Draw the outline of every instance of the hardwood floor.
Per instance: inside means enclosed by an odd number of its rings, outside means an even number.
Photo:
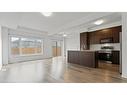
[[[113,64],[110,62],[103,61],[99,61],[98,64],[98,66],[99,68],[111,71],[119,72],[119,65],[117,64]]]
[[[93,68],[89,68],[82,66],[78,66],[80,65],[66,63],[66,61],[60,57],[56,57],[52,59],[49,59],[41,60],[25,62],[13,64],[8,65],[4,67],[7,70],[5,71],[0,71],[0,82],[3,83],[118,83],[127,82],[127,79],[122,78],[120,74],[118,72],[106,70],[104,69]]]

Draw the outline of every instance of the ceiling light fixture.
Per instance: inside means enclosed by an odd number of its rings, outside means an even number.
[[[96,25],[100,25],[105,21],[103,20],[98,20],[93,23]]]
[[[51,16],[53,13],[51,12],[41,12],[41,14],[47,17]]]
[[[64,34],[63,33],[63,37],[66,37],[68,35]]]

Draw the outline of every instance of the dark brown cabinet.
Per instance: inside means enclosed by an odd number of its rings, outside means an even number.
[[[89,49],[89,36],[88,32],[83,32],[85,33],[80,33],[80,50],[85,50]]]
[[[89,32],[89,44],[100,44],[100,41],[101,39],[112,38],[113,40],[112,44],[113,43],[119,43],[119,38],[120,40],[119,36],[119,32],[123,31],[122,30],[122,27],[120,26],[116,26],[118,27],[113,27],[100,30]]]
[[[68,62],[76,64],[78,64],[80,60],[79,59],[79,52],[75,51],[71,51],[69,52],[68,53]]]
[[[101,44],[100,41],[100,40],[105,39],[112,38],[112,43],[119,43],[120,41],[119,33],[122,32],[122,26],[118,26],[114,27],[103,29],[90,32],[88,32],[80,33],[80,48],[81,50],[85,50],[89,49],[90,44]]]
[[[89,43],[92,44],[97,43],[95,36],[95,32],[91,32],[90,34],[89,32]],[[96,37],[97,37],[97,36],[96,35]]]
[[[113,38],[114,43],[119,43],[120,41],[119,33],[122,32],[122,27],[121,26],[117,26],[119,27],[112,28],[112,32],[113,36],[114,40]]]
[[[112,64],[120,64],[120,51],[112,51]]]
[[[68,62],[71,63],[80,65],[88,67],[93,67],[94,68],[98,66],[98,62],[97,53],[94,51],[68,51]]]
[[[123,31],[122,30],[122,27],[120,26],[116,26],[118,27],[114,27],[103,29],[90,32],[88,32],[80,33],[80,48],[81,50],[85,50],[89,49],[89,45],[92,44],[100,44],[100,40],[102,39],[111,38],[113,39],[112,43],[119,43],[119,32]]]

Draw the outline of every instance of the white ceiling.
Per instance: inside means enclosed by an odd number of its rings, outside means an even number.
[[[67,29],[73,27],[80,25],[85,25],[90,27],[94,27],[94,25],[92,24],[94,20],[96,20],[100,18],[104,18],[106,23],[114,22],[115,21],[120,20],[120,16],[116,13],[100,12],[102,13],[94,12],[54,12],[52,16],[51,17],[47,17],[43,16],[40,12],[8,12],[1,12],[0,15],[0,25],[6,26],[11,28],[24,27],[28,29],[33,29],[37,30],[41,32],[47,32],[49,34],[55,34]]]
[[[50,17],[46,17],[39,13],[24,13],[22,17],[22,20],[20,21],[20,25],[23,26],[36,29],[44,31],[51,33],[52,31],[52,33],[59,29],[63,26],[73,21],[84,17],[88,15],[88,13],[77,13],[79,14],[75,13],[52,13],[54,14]]]

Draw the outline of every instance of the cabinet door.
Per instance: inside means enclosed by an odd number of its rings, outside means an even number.
[[[73,53],[70,51],[68,51],[68,62],[71,63],[73,62]]]
[[[93,44],[100,44],[100,40],[102,36],[100,36],[104,34],[100,31],[96,31],[94,34],[95,38],[94,39],[95,43]]]
[[[119,33],[122,32],[122,28],[123,27],[120,26],[112,28],[113,36],[113,42],[115,43],[119,43],[120,42]]]
[[[89,36],[90,44],[100,44],[100,38],[101,40],[104,36],[104,35],[103,31],[97,30],[99,31],[96,31],[90,32]]]
[[[85,50],[89,49],[88,42],[88,33],[86,31],[85,33],[81,33],[80,36],[80,48],[81,50]]]
[[[76,64],[80,64],[80,60],[79,53],[81,52],[75,51],[68,51],[68,62],[71,63]]]
[[[73,62],[71,63],[77,64],[77,51],[73,51]]]
[[[120,62],[120,51],[112,51],[112,64],[119,64]]]
[[[95,60],[93,59],[94,57],[94,53],[85,52],[81,52],[80,55],[80,65],[82,65],[88,67],[95,67],[95,63],[94,65],[95,61],[94,63]]]
[[[95,44],[95,32],[90,32],[89,35],[89,40],[90,44]]]
[[[112,38],[112,34],[113,36],[112,31],[111,29],[105,29],[97,31],[98,39],[97,37],[97,42],[95,43],[100,44],[100,40],[108,38]]]
[[[75,64],[81,65],[80,64],[80,59],[79,54],[80,56],[80,51],[75,51],[75,57],[74,61],[75,59]]]
[[[80,33],[80,50],[83,50],[83,35],[84,37],[83,33]]]

